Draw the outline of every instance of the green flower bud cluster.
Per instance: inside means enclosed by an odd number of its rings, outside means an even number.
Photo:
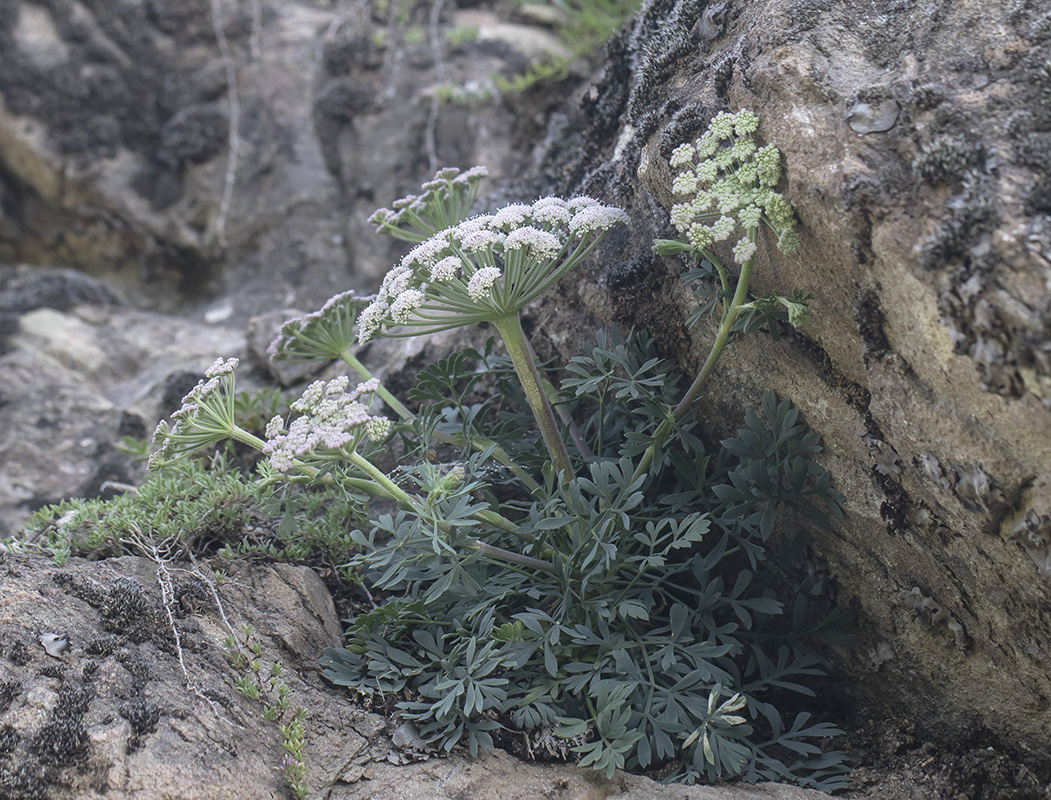
[[[268,347],[268,354],[271,359],[295,362],[308,362],[340,358],[357,342],[358,335],[356,319],[360,310],[370,303],[371,299],[357,296],[354,291],[347,291],[336,295],[329,299],[319,311],[291,319],[283,323],[279,334]]]
[[[743,110],[734,114],[720,113],[712,120],[707,131],[693,143],[682,144],[673,151],[669,164],[678,171],[673,183],[673,191],[688,198],[672,207],[671,222],[693,250],[703,252],[714,244],[738,237],[732,249],[735,261],[742,265],[755,255],[757,229],[764,223],[777,235],[777,246],[782,252],[791,253],[798,249],[799,241],[795,229],[795,216],[790,203],[774,189],[781,177],[780,153],[774,145],[758,147],[753,139],[759,120],[752,111]],[[671,252],[682,249],[658,245],[658,252]]]
[[[480,181],[489,174],[484,166],[476,166],[462,172],[456,168],[440,169],[433,179],[423,184],[421,194],[403,197],[393,203],[393,210],[384,208],[378,210],[369,218],[369,222],[376,227],[377,232],[405,241],[419,243],[441,230],[447,229],[466,219],[477,197]]]

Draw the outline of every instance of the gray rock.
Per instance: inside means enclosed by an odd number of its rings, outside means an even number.
[[[1051,263],[1047,219],[1049,31],[1046,14],[1027,3],[935,2],[872,5],[804,0],[754,0],[734,4],[724,28],[697,42],[706,4],[654,0],[610,49],[621,54],[594,83],[582,111],[552,130],[538,176],[559,192],[587,192],[630,209],[632,233],[611,241],[597,264],[538,311],[558,326],[549,347],[567,356],[583,323],[553,310],[580,304],[601,320],[644,326],[689,370],[699,365],[714,332],[708,323],[687,331],[683,320],[696,301],[676,284],[683,265],[650,253],[652,239],[669,235],[668,210],[674,202],[667,159],[674,146],[699,134],[716,111],[750,108],[761,114],[760,139],[780,146],[787,172],[786,188],[802,223],[803,247],[796,257],[768,251],[756,271],[756,293],[813,292],[812,321],[775,343],[756,335],[735,345],[706,388],[697,412],[714,438],[728,433],[768,387],[794,402],[825,439],[823,462],[848,500],[847,514],[833,532],[817,533],[816,549],[836,577],[839,603],[859,611],[858,646],[840,649],[835,662],[859,693],[924,719],[925,736],[961,740],[978,723],[1037,763],[1047,762],[1051,647],[1046,535],[1046,484],[1051,455],[1051,368],[1046,346],[1051,330]],[[865,673],[874,642],[885,642],[878,674]],[[938,609],[939,625],[916,604]]]
[[[97,798],[246,798],[280,796],[284,790],[277,767],[283,757],[280,730],[262,717],[262,705],[241,695],[233,685],[239,674],[224,655],[222,641],[230,632],[207,592],[184,564],[169,564],[178,598],[192,587],[207,599],[189,614],[178,599],[171,605],[177,641],[158,585],[158,565],[141,557],[93,563],[74,559],[60,570],[42,558],[9,554],[0,565],[0,642],[0,685],[4,685],[6,702],[0,706],[0,729],[13,731],[13,748],[0,757],[0,784],[6,797]],[[385,757],[390,747],[384,720],[352,708],[321,685],[315,653],[339,640],[340,630],[331,599],[318,578],[308,568],[281,566],[235,570],[219,588],[224,613],[235,631],[250,623],[267,669],[276,661],[284,664],[293,704],[308,708],[306,756],[309,785],[318,792],[336,782],[351,764]],[[35,643],[39,628],[69,631],[67,647],[56,653]],[[119,597],[124,613],[113,614]]]
[[[32,510],[70,496],[94,496],[105,481],[134,482],[140,471],[113,447],[124,434],[141,438],[151,433],[157,420],[175,411],[176,404],[165,407],[162,401],[170,376],[190,371],[194,382],[220,353],[225,357],[244,354],[245,339],[237,330],[125,307],[78,305],[67,312],[44,306],[21,315],[0,356],[0,465],[0,536],[14,535]]]

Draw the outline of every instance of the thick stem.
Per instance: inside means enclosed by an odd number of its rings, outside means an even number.
[[[532,492],[539,488],[537,481],[515,462],[503,448],[496,447],[491,455],[495,460],[505,466]],[[416,419],[415,415],[391,394],[383,385],[379,384],[376,392],[402,420],[411,423]],[[342,359],[366,381],[371,380],[374,376],[361,362],[348,351],[344,351],[341,355]],[[472,441],[472,446],[475,450],[482,451],[494,444],[490,439],[483,437],[475,437]],[[438,440],[451,444],[462,446],[463,442],[451,435],[437,431],[433,434]]]
[[[262,452],[266,443],[261,439],[246,431],[236,425],[235,424],[229,432],[229,436],[237,441],[247,445],[260,452]]]
[[[555,412],[566,428],[574,444],[577,448],[582,458],[589,462],[594,460],[594,456],[584,439],[580,430],[569,411],[562,405],[558,404],[558,393],[553,384],[546,378],[541,377],[541,382],[544,393]],[[527,342],[529,353],[535,364],[536,355],[531,345]]]
[[[512,314],[493,321],[503,340],[537,422],[546,446],[557,470],[562,474],[562,481],[568,481],[575,477],[570,457],[557,425],[552,408],[543,391],[540,376],[530,352],[518,315]]]

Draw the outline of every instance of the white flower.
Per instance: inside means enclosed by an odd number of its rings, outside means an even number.
[[[357,385],[353,393],[351,393],[351,398],[356,399],[365,394],[375,393],[378,389],[380,385],[379,378],[373,377],[368,380]]]
[[[286,473],[290,471],[294,465],[294,456],[289,452],[280,447],[272,451],[269,455],[269,463],[274,470],[281,473]]]
[[[413,310],[419,307],[425,301],[425,296],[422,291],[415,289],[408,289],[400,294],[393,302],[390,308],[390,315],[393,321],[399,324],[405,324],[409,319]]]
[[[502,238],[497,232],[491,230],[482,229],[467,233],[460,238],[460,242],[462,249],[470,253],[479,252],[487,249],[500,242]]]
[[[318,433],[319,441],[327,448],[335,450],[340,448],[347,443],[353,440],[353,436],[348,432],[332,425],[322,425],[316,429]]]
[[[710,184],[716,180],[718,173],[718,167],[714,161],[709,159],[698,165],[695,172],[699,181],[705,183]]]
[[[282,433],[284,429],[284,419],[279,415],[272,418],[268,423],[265,430],[265,436],[268,440],[273,439]]]
[[[511,228],[522,225],[530,215],[531,207],[523,204],[512,204],[497,211],[492,217],[491,223],[493,227],[504,228]]]
[[[217,378],[224,375],[233,373],[240,361],[235,357],[225,361],[221,358],[218,358],[206,372],[205,375],[209,378]]]
[[[556,225],[568,223],[572,215],[564,202],[555,198],[546,198],[534,204],[532,214],[534,222],[545,225]],[[557,204],[553,202],[540,205],[545,200],[557,200]]]
[[[743,237],[736,245],[733,250],[733,255],[736,262],[743,265],[753,256],[756,251],[757,247],[756,243],[752,241],[747,237]]]
[[[393,219],[398,215],[393,210],[385,208],[380,208],[373,213],[367,220],[369,224],[376,226],[380,226],[394,221]]]
[[[597,203],[583,208],[574,215],[569,224],[570,231],[578,236],[600,230],[607,231],[617,224],[627,224],[629,219],[626,213],[618,208]]]
[[[684,171],[674,179],[672,187],[673,192],[677,194],[692,194],[697,192],[697,177],[695,173],[691,171]]]
[[[341,421],[344,426],[349,427],[359,427],[368,423],[371,418],[365,405],[359,402],[355,401],[349,404],[343,412],[344,416]]]
[[[560,198],[552,196],[545,196],[547,197],[540,198],[533,203],[532,210],[534,217],[538,210],[550,207],[556,207],[565,209],[569,209],[566,201]]]
[[[723,140],[731,138],[735,121],[734,115],[725,112],[721,112],[712,119],[709,129],[713,137],[717,140]]]
[[[448,281],[455,278],[461,266],[461,262],[459,258],[455,256],[449,256],[440,260],[432,267],[430,275],[430,281],[435,282]]]
[[[334,395],[344,393],[349,383],[349,378],[345,375],[341,375],[332,380],[326,385],[325,392],[326,395]]]
[[[675,148],[669,161],[671,168],[676,168],[693,164],[695,153],[694,147],[687,142]]]
[[[487,267],[477,271],[471,278],[467,286],[467,290],[470,297],[477,302],[485,298],[490,292],[492,286],[502,273],[498,268],[492,267]]]
[[[454,178],[453,183],[468,183],[474,180],[478,180],[489,175],[488,170],[485,166],[474,166],[461,174]]]
[[[600,205],[598,201],[593,198],[586,196],[578,196],[570,199],[567,203],[567,207],[574,213],[591,206]]]
[[[449,246],[446,231],[433,236],[417,245],[405,256],[401,263],[405,268],[410,268],[414,265],[425,267],[431,267],[441,254]]]
[[[546,258],[554,258],[562,249],[562,242],[554,234],[529,226],[514,229],[508,234],[504,243],[505,250],[515,250],[528,247],[538,254]]]
[[[696,140],[695,145],[698,158],[702,160],[711,158],[715,153],[718,148],[718,141],[710,131],[709,131]]]
[[[735,220],[731,217],[727,216],[721,216],[711,227],[714,241],[723,241],[729,238],[736,226]]]
[[[376,298],[370,305],[363,309],[358,318],[357,323],[359,331],[359,343],[363,344],[373,338],[380,327],[390,307],[385,299]]]
[[[747,229],[755,228],[759,226],[761,220],[762,212],[756,205],[750,205],[740,210],[738,217],[742,226]]]
[[[412,272],[409,266],[403,262],[389,271],[385,276],[381,284],[378,294],[378,299],[387,300],[399,294],[407,288],[408,284],[412,277]]]
[[[749,139],[745,139],[735,143],[731,149],[732,156],[739,161],[744,161],[750,158],[756,150],[756,146],[753,140]]]
[[[469,233],[481,230],[487,230],[492,220],[492,215],[479,215],[463,221],[456,225],[450,232],[453,238],[460,239],[465,235]]]
[[[313,410],[323,397],[326,383],[323,381],[319,380],[311,383],[298,399],[290,405],[291,410],[299,412],[307,412]]]
[[[685,233],[693,221],[694,213],[692,205],[687,203],[685,204],[678,204],[673,206],[671,212],[671,221],[674,227],[681,232]]]

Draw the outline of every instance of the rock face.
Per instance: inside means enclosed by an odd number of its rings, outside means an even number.
[[[552,33],[535,27],[505,23],[484,8],[460,16],[452,3],[433,21],[430,5],[408,3],[382,11],[373,3],[197,1],[177,4],[140,0],[115,5],[105,0],[1,0],[0,49],[5,63],[0,87],[0,262],[70,267],[100,275],[138,303],[169,310],[185,301],[216,299],[241,320],[269,308],[318,306],[338,290],[377,281],[390,265],[393,251],[365,222],[373,210],[416,188],[440,166],[491,164],[495,175],[521,172],[526,152],[516,140],[515,120],[493,96],[493,74],[519,72],[541,51],[560,47]],[[438,108],[438,86],[469,101]],[[446,35],[457,29],[475,37]]]
[[[340,631],[329,594],[310,569],[284,566],[240,571],[219,589],[225,621],[206,586],[181,564],[168,564],[172,602],[163,603],[157,562],[129,557],[100,563],[74,562],[61,570],[45,559],[10,556],[0,566],[2,652],[0,658],[0,796],[13,799],[113,797],[258,798],[283,796],[282,781],[276,769],[284,757],[278,726],[263,719],[261,703],[238,694],[233,681],[242,676],[223,655],[222,639],[245,624],[252,624],[266,670],[276,661],[284,664],[293,704],[309,708],[307,760],[313,762],[307,780],[315,788],[335,781],[390,750],[384,718],[349,709],[342,700],[322,690],[315,659],[302,657],[338,640]],[[50,635],[59,645],[46,650],[42,641]]]
[[[817,552],[838,580],[839,602],[858,611],[861,632],[854,646],[839,653],[838,664],[865,693],[928,719],[931,733],[1006,742],[1041,761],[1051,726],[1051,346],[1051,251],[1049,205],[1051,20],[1040,2],[838,2],[834,0],[758,0],[736,3],[654,0],[609,48],[607,66],[567,124],[561,148],[547,154],[539,177],[564,192],[589,192],[626,206],[635,221],[631,237],[615,243],[574,295],[599,318],[645,326],[688,367],[704,356],[711,329],[686,330],[682,319],[694,302],[676,283],[682,266],[649,253],[653,237],[669,235],[670,149],[698,135],[717,111],[752,108],[761,115],[760,138],[783,149],[788,192],[802,221],[803,247],[797,257],[768,253],[753,285],[758,293],[812,292],[812,323],[774,343],[757,335],[734,346],[699,407],[713,434],[725,432],[767,387],[796,403],[827,443],[826,463],[848,500],[846,520],[817,538]]]
[[[113,800],[180,797],[189,800],[253,800],[291,796],[277,768],[285,757],[279,726],[264,719],[262,703],[239,694],[234,681],[245,676],[224,654],[223,639],[250,624],[264,671],[281,662],[292,706],[306,707],[304,759],[310,796],[354,800],[358,798],[459,798],[523,800],[552,795],[571,800],[822,800],[830,795],[789,786],[714,788],[663,786],[643,777],[619,775],[612,781],[594,771],[567,765],[525,764],[498,750],[475,762],[460,757],[411,763],[427,756],[412,748],[419,737],[393,728],[385,717],[357,709],[321,683],[316,653],[340,640],[340,628],[332,600],[319,578],[309,568],[280,565],[239,569],[218,587],[222,613],[206,583],[194,575],[192,565],[129,557],[101,562],[72,561],[61,569],[42,558],[10,555],[0,562],[0,796],[6,800]],[[163,582],[173,590],[164,602]]]
[[[122,437],[144,438],[158,419],[170,413],[218,354],[229,355],[245,351],[244,332],[223,323],[186,319],[145,311],[117,302],[105,285],[70,270],[0,268],[0,321],[6,313],[11,325],[6,334],[0,329],[0,462],[7,466],[0,473],[0,537],[14,536],[31,511],[69,496],[107,495],[106,482],[136,483],[142,472],[114,447]]]

